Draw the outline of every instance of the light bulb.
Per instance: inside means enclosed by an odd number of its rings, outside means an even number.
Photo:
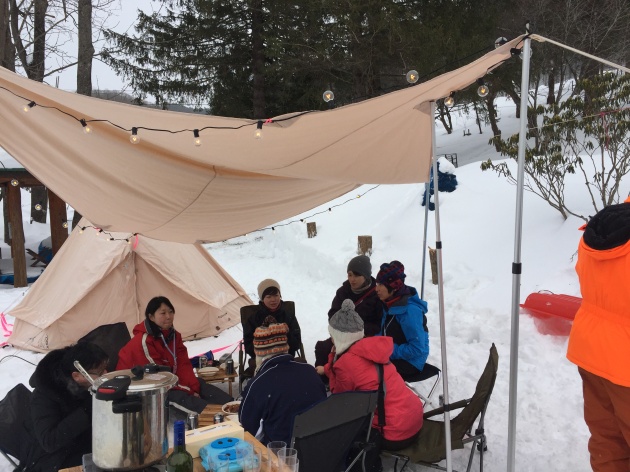
[[[140,139],[138,135],[137,134],[137,128],[135,127],[132,128],[132,133],[130,137],[130,142],[133,144],[138,144],[140,141]]]
[[[37,203],[35,206],[35,210],[40,211],[42,210],[42,207],[41,203]]]
[[[255,133],[255,138],[258,139],[262,139],[263,135],[262,131],[263,121],[261,120],[260,119],[257,123],[257,127]]]
[[[34,101],[32,101],[27,104],[24,104],[22,107],[23,112],[27,113],[29,112],[31,108],[32,108],[37,105],[36,104]]]
[[[90,134],[92,131],[92,130],[91,126],[87,123],[85,119],[81,119],[80,122],[83,128],[84,133],[86,134]]]
[[[508,42],[507,38],[503,37],[498,37],[495,41],[494,45],[496,49],[497,48],[507,43]]]
[[[413,84],[417,82],[419,78],[418,73],[416,70],[410,70],[406,75],[406,79],[409,84]]]
[[[482,98],[486,97],[489,93],[489,88],[484,82],[482,78],[479,78],[477,82],[479,86],[477,90],[477,94]]]
[[[194,145],[198,147],[199,146],[200,146],[202,142],[200,138],[199,131],[198,129],[194,129],[193,131],[194,137]]]
[[[64,228],[68,228],[68,223],[69,222],[65,221],[62,223],[62,227]]]
[[[84,228],[80,228],[79,233],[79,234],[83,234],[84,230]]]
[[[326,90],[323,94],[323,101],[327,103],[333,100],[334,100],[334,93],[330,90]]]
[[[10,182],[12,186],[17,187],[19,185],[19,181],[16,179],[12,179]]]
[[[453,94],[450,94],[449,97],[445,98],[444,101],[444,105],[448,107],[452,107],[453,106],[455,102]]]

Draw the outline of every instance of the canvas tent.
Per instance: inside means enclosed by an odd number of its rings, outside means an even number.
[[[171,300],[176,310],[176,328],[186,340],[214,335],[240,322],[240,307],[253,303],[241,287],[210,255],[200,244],[185,244],[160,241],[124,233],[104,234],[95,229],[84,219],[75,229],[40,278],[32,287],[20,303],[9,312],[15,319],[12,333],[7,342],[17,347],[41,352],[62,347],[74,342],[98,326],[124,321],[129,329],[144,318],[144,310],[148,301],[154,296],[163,295]]]
[[[275,118],[263,125],[263,139],[254,139],[255,121],[214,116],[179,113],[121,104],[67,92],[24,78],[0,67],[0,145],[57,195],[105,230],[136,232],[155,239],[184,242],[219,241],[244,234],[313,208],[366,183],[411,183],[428,181],[431,158],[431,132],[434,122],[430,102],[444,97],[473,83],[510,57],[510,49],[520,42],[517,38],[467,65],[429,81],[359,103],[330,110]],[[132,128],[136,128],[140,142],[134,146],[129,139]],[[193,144],[193,132],[199,129],[202,145],[198,147]],[[83,131],[82,118],[94,129],[88,136]]]

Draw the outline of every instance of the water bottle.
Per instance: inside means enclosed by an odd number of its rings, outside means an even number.
[[[231,357],[227,359],[225,365],[226,374],[230,375],[233,374],[234,374],[234,362],[232,358]]]
[[[185,442],[185,423],[182,419],[174,422],[174,452],[167,458],[166,468],[167,472],[193,472],[193,459],[190,453],[186,451]]]

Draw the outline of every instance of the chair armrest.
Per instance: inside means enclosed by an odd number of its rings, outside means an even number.
[[[470,403],[471,399],[464,399],[450,404],[450,408],[449,411],[460,409],[466,406]],[[442,414],[446,411],[444,407],[440,407],[436,409],[426,412],[422,417],[426,419]]]

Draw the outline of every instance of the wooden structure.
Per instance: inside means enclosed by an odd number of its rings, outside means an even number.
[[[372,252],[372,235],[359,235],[358,238],[357,254],[371,256]]]
[[[317,233],[316,222],[307,222],[307,232],[308,238],[313,238],[317,236]]]
[[[7,220],[10,226],[10,241],[6,242],[11,246],[14,271],[14,287],[23,287],[27,285],[27,266],[22,213],[21,188],[42,186],[42,183],[25,169],[21,168],[14,169],[0,169],[0,186],[5,189],[5,196],[7,200],[8,216]],[[48,189],[49,205],[49,218],[53,256],[61,247],[68,236],[68,228],[63,226],[66,222],[66,203]]]

